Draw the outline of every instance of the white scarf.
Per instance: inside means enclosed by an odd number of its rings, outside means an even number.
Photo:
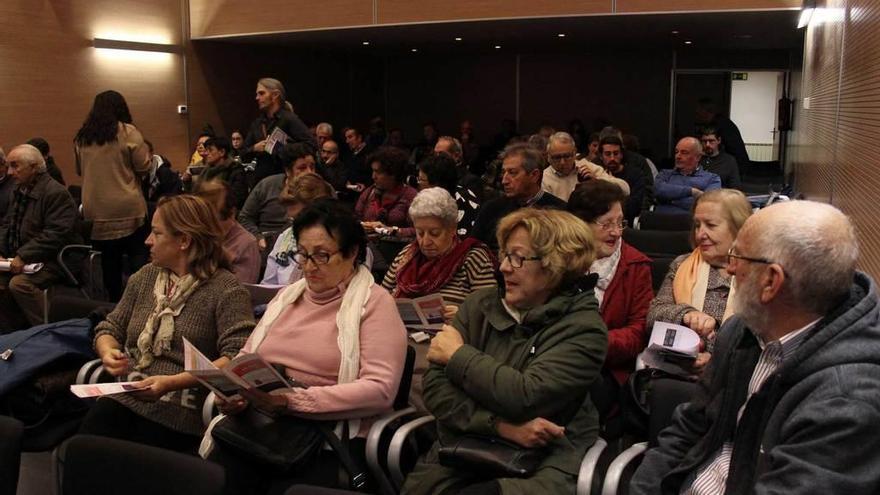
[[[182,312],[189,297],[199,285],[199,280],[189,274],[179,278],[166,269],[162,269],[156,279],[153,289],[155,301],[155,305],[145,324],[144,328],[138,337],[137,346],[139,352],[138,361],[134,369],[142,370],[152,364],[154,356],[159,356],[170,350],[171,342],[175,327],[174,319]],[[171,294],[167,295],[169,282],[175,284]]]
[[[357,379],[359,371],[359,333],[361,320],[374,280],[373,275],[363,264],[359,264],[352,279],[343,295],[341,306],[337,314],[336,322],[338,329],[337,343],[341,356],[337,383],[350,383]],[[268,305],[266,311],[251,335],[252,347],[255,353],[264,340],[269,330],[285,308],[299,299],[306,290],[307,282],[304,278],[281,290]],[[207,458],[213,449],[212,429],[226,415],[220,414],[211,421],[204,435],[198,452],[203,458]],[[360,419],[349,420],[349,435],[356,436],[360,428]],[[336,429],[339,436],[341,423]]]
[[[622,239],[618,239],[613,253],[609,256],[595,260],[591,265],[589,272],[598,274],[599,277],[594,292],[596,296],[600,309],[604,299],[604,294],[614,277],[618,266],[621,255]]]

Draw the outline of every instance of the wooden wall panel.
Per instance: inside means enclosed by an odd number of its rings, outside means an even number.
[[[68,183],[80,183],[74,172],[72,140],[87,114],[96,93],[113,88],[126,97],[136,124],[153,143],[176,164],[183,162],[188,152],[186,140],[186,119],[176,114],[176,105],[184,102],[182,56],[169,54],[135,54],[114,50],[97,50],[91,46],[93,37],[124,37],[130,40],[177,43],[181,40],[180,1],[164,0],[146,3],[134,0],[55,1],[8,0],[0,3],[0,18],[4,19],[3,41],[0,45],[0,94],[4,95],[4,102],[0,109],[0,145],[7,149],[32,137],[41,136],[47,139]]]
[[[452,0],[436,1],[390,0],[378,0],[378,24],[385,24],[466,20],[475,19],[488,19],[522,17],[541,17],[563,15],[578,15],[612,13],[612,0],[545,0],[538,2],[531,0]]]
[[[259,4],[234,0],[189,0],[190,10],[191,34],[193,38],[254,33],[293,31],[320,28],[330,28],[373,25],[373,0],[261,0]]]
[[[801,0],[714,0],[710,2],[703,0],[616,0],[616,12],[623,13],[650,12],[672,12],[718,10],[743,10],[766,9],[799,9],[802,4]]]

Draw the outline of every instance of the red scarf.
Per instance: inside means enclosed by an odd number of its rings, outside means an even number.
[[[407,246],[403,262],[398,270],[396,287],[392,295],[396,298],[401,297],[412,298],[419,297],[435,293],[446,284],[458,270],[470,250],[475,247],[488,251],[487,247],[481,242],[474,238],[469,238],[459,241],[456,236],[453,246],[449,252],[434,259],[429,259],[421,252],[416,241]]]

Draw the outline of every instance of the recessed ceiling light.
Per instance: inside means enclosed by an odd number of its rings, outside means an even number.
[[[494,48],[497,49],[501,49],[501,45],[495,45]]]
[[[412,52],[414,53],[418,51],[418,49],[414,48],[412,48],[411,51]]]
[[[693,42],[689,40],[684,42],[686,45],[691,45],[692,43]]]
[[[363,45],[365,46],[370,45],[370,42],[368,41],[363,41],[362,44]]]
[[[675,35],[679,34],[679,31],[677,30],[673,30],[672,29],[671,34]]]
[[[462,41],[462,38],[460,37],[455,37],[455,39],[454,37],[455,41]]]
[[[567,35],[564,33],[558,33],[557,36],[561,38],[563,38]]]

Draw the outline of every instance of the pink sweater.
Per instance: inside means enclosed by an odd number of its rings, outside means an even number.
[[[390,410],[398,389],[404,365],[407,342],[406,331],[390,294],[378,285],[373,285],[360,325],[360,366],[358,379],[351,383],[337,384],[338,371],[341,358],[337,342],[336,314],[340,307],[344,288],[338,287],[320,294],[307,290],[295,303],[284,309],[270,329],[256,352],[267,361],[285,366],[287,375],[310,387],[286,392],[289,409],[301,416],[328,420],[362,418],[373,416]],[[254,352],[250,338],[241,352]],[[370,422],[362,422],[361,434],[365,434]]]

